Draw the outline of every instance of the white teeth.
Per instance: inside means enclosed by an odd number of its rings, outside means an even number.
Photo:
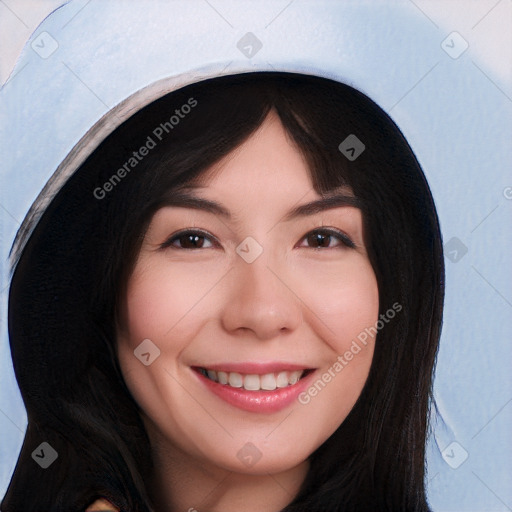
[[[267,390],[274,390],[277,388],[283,388],[298,382],[303,374],[305,370],[289,371],[282,371],[276,374],[270,373],[262,375],[252,374],[243,375],[236,372],[226,372],[202,369],[201,372],[211,380],[219,383],[223,385],[228,385],[235,388],[243,388],[250,391]]]
[[[243,379],[241,374],[234,372],[230,372],[229,375],[229,385],[236,388],[239,388],[243,386]]]
[[[302,374],[302,371],[294,371],[290,373],[289,380],[289,384],[292,385],[296,383],[300,378]]]
[[[278,388],[282,388],[288,386],[289,382],[288,376],[289,378],[288,372],[284,371],[282,371],[277,375],[276,384]]]
[[[275,390],[277,386],[276,381],[274,374],[266,374],[260,377],[260,385],[261,389],[266,390]]]
[[[260,378],[258,375],[250,374],[251,375],[246,375],[244,378],[244,385],[243,387],[247,390],[259,390],[260,388]]]

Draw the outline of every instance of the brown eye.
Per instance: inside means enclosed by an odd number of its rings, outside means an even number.
[[[175,235],[162,244],[160,248],[192,249],[210,248],[212,245],[209,236],[201,231],[188,231],[182,232]],[[210,246],[204,244],[206,240],[206,244],[210,243]]]
[[[328,247],[329,247],[331,240],[331,235],[327,235],[320,233],[313,233],[311,234],[310,234],[306,237],[309,245],[311,246]]]
[[[203,248],[205,238],[203,236],[194,234],[185,234],[187,235],[182,235],[177,239],[179,242],[182,248],[187,248],[191,249],[196,248]]]
[[[344,233],[331,229],[318,229],[307,234],[304,238],[310,247],[315,248],[327,248],[343,246],[352,248],[356,246]],[[339,242],[333,246],[331,244],[333,240],[337,240]]]

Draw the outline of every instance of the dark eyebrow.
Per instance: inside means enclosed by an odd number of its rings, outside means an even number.
[[[344,206],[349,206],[361,209],[361,201],[356,197],[343,194],[335,194],[333,195],[329,195],[305,204],[300,205],[294,208],[288,213],[285,216],[282,220],[286,222],[300,216],[305,216],[321,212],[325,210],[331,209]]]
[[[289,221],[295,218],[314,214],[326,210],[344,206],[355,207],[361,209],[361,202],[357,197],[341,194],[332,194],[299,206],[295,207],[283,217],[282,221]],[[181,206],[210,212],[228,219],[232,218],[231,213],[223,206],[217,202],[196,196],[185,191],[179,191],[167,197],[165,201],[165,206]]]
[[[167,196],[164,200],[162,205],[167,206],[178,206],[191,208],[206,211],[231,219],[231,213],[227,209],[217,202],[196,196],[184,191],[180,191]]]

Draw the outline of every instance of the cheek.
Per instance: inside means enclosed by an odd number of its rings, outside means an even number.
[[[350,263],[331,272],[317,272],[312,279],[308,281],[307,298],[319,320],[324,326],[325,339],[336,353],[341,354],[350,347],[351,341],[367,329],[375,324],[378,319],[379,307],[379,297],[377,281],[371,265],[367,259],[355,258]]]
[[[310,314],[310,322],[314,325],[317,332],[321,333],[328,350],[323,359],[324,364],[318,373],[317,377],[299,397],[299,402],[305,409],[310,418],[317,418],[322,427],[318,432],[313,427],[304,435],[316,438],[319,445],[336,430],[349,414],[359,397],[367,379],[373,358],[375,339],[374,328],[379,316],[379,298],[377,280],[369,262],[362,259],[328,275],[319,271],[316,276],[314,287],[311,283],[308,297],[311,309],[315,314]]]
[[[207,266],[195,265],[192,272],[188,265],[176,264],[172,265],[164,263],[160,264],[142,265],[140,269],[136,269],[129,282],[126,297],[126,314],[125,329],[133,343],[146,338],[157,340],[164,340],[183,327],[179,321],[185,317],[190,318],[204,298],[218,279],[217,275],[222,269],[212,269],[211,264],[206,273]]]

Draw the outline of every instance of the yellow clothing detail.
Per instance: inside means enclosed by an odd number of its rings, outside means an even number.
[[[111,504],[108,500],[104,499],[98,499],[90,505],[89,505],[85,512],[101,512],[99,511],[106,512],[120,512],[118,508]]]

